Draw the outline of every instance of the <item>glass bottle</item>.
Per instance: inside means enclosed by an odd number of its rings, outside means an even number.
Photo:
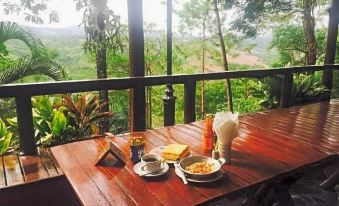
[[[212,131],[213,118],[211,114],[207,114],[205,119],[204,132],[204,148],[207,150],[212,150],[213,148],[213,129]]]

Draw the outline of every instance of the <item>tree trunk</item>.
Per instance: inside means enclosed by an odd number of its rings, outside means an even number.
[[[316,63],[317,55],[316,50],[317,45],[315,35],[315,26],[314,9],[315,5],[314,0],[304,0],[303,3],[303,18],[302,16],[303,26],[307,42],[307,51],[308,49],[306,60],[307,58],[307,65],[315,65]]]
[[[151,129],[152,127],[152,122],[151,103],[152,87],[146,87],[146,129]]]
[[[104,47],[99,43],[98,48],[96,52],[96,58],[97,74],[97,78],[100,79],[107,78],[107,74],[106,53],[106,48]],[[109,110],[109,100],[108,91],[106,90],[101,90],[103,91],[99,91],[99,102],[102,103],[106,103],[106,105],[105,106],[101,108],[101,112],[108,112]],[[109,131],[109,120],[104,120],[100,125],[100,134],[102,134]]]
[[[216,13],[216,19],[217,23],[218,33],[222,55],[223,65],[225,71],[228,71],[228,63],[227,59],[225,46],[224,39],[222,33],[220,19],[217,0],[213,0],[215,15]],[[231,84],[230,79],[226,79],[226,91],[228,102],[228,106],[230,111],[233,112],[232,93],[231,88]]]
[[[201,66],[202,72],[204,75],[205,71],[205,50],[206,32],[206,27],[205,20],[203,20],[203,32],[202,47],[201,62]],[[205,82],[203,79],[202,83],[201,98],[201,119],[204,119],[205,117]]]

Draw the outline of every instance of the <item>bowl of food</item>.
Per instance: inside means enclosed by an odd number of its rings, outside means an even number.
[[[190,156],[185,158],[180,161],[179,165],[181,170],[187,174],[192,178],[199,179],[203,179],[212,177],[220,170],[225,161],[224,157],[217,160],[206,156],[200,156],[194,155],[196,156]]]

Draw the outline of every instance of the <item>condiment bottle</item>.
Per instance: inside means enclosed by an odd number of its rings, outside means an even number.
[[[212,150],[213,148],[213,132],[212,127],[213,119],[211,114],[210,114],[206,115],[206,116],[204,128],[204,148],[207,150]]]
[[[141,161],[141,158],[143,154],[144,150],[144,141],[142,137],[132,137],[131,141],[130,142],[130,147],[131,159],[133,163],[137,163]]]

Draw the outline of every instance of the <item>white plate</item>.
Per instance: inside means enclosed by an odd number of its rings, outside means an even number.
[[[142,170],[141,169],[141,168],[143,164],[144,163],[140,162],[135,165],[134,166],[133,168],[134,172],[141,176],[148,177],[155,177],[160,176],[168,172],[169,171],[169,167],[167,163],[161,163],[163,164],[162,169],[158,172],[148,174],[144,175],[142,174],[148,173]]]
[[[204,183],[213,182],[218,180],[222,178],[224,174],[224,171],[223,170],[219,170],[213,177],[204,179],[197,179],[193,178],[186,174],[186,177],[187,181],[199,183]]]

